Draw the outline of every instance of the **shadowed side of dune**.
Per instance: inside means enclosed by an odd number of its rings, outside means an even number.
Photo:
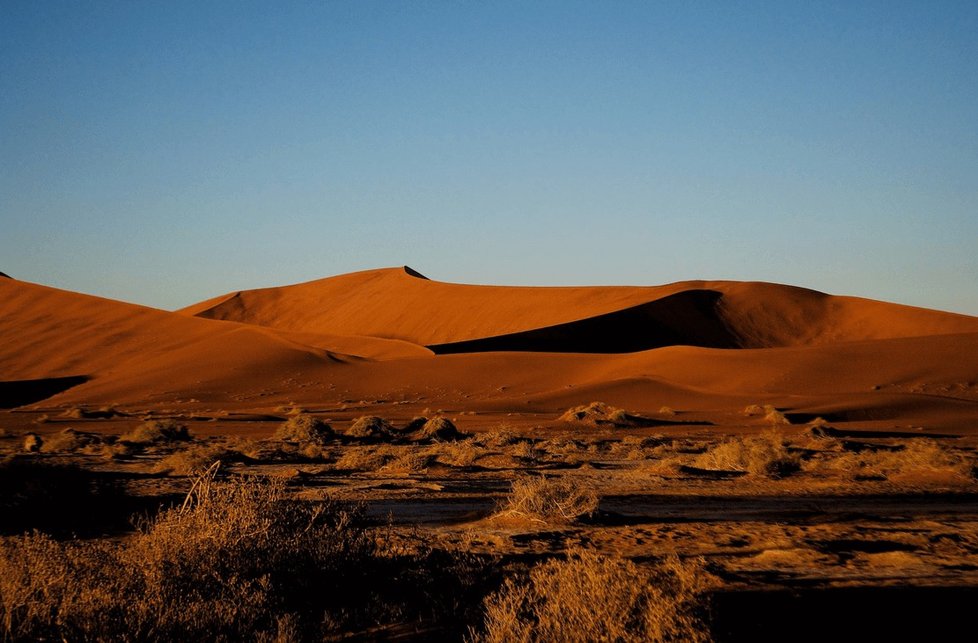
[[[738,340],[717,314],[717,305],[723,294],[710,290],[688,290],[650,302],[621,310],[576,321],[520,332],[471,340],[427,346],[436,354],[468,353],[498,351],[590,353],[628,353],[675,345],[685,345],[713,348],[739,348]]]
[[[88,376],[68,376],[28,380],[8,381],[0,381],[0,408],[7,409],[37,402],[48,398],[88,381]]]

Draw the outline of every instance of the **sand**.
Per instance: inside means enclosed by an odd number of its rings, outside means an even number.
[[[647,414],[667,405],[717,423],[749,404],[771,404],[799,417],[821,415],[870,427],[920,426],[928,430],[973,431],[978,424],[978,318],[765,283],[692,281],[653,287],[525,287],[475,286],[436,282],[406,267],[361,272],[290,286],[237,292],[171,312],[73,293],[11,279],[0,280],[0,366],[7,391],[28,379],[36,390],[73,386],[33,403],[37,407],[109,404],[143,408],[165,405],[233,406],[262,412],[284,404],[335,406],[366,400],[379,407],[397,402],[397,411],[444,407],[491,422],[498,414],[557,415],[568,407],[598,400]]]

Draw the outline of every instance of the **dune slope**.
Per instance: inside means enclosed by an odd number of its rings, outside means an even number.
[[[463,285],[431,281],[406,267],[359,272],[290,286],[235,292],[181,310],[185,314],[295,331],[401,339],[442,353],[500,350],[594,352],[627,352],[674,344],[731,348],[766,348],[958,333],[978,332],[978,318],[856,298],[833,296],[802,288],[756,282],[694,281],[648,287],[516,287]]]

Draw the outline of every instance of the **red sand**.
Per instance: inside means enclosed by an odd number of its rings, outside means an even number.
[[[676,409],[734,413],[748,403],[772,403],[797,412],[832,415],[842,421],[869,420],[895,426],[911,424],[963,431],[978,428],[978,318],[763,283],[687,282],[655,287],[591,287],[541,288],[457,285],[428,280],[403,267],[355,273],[292,286],[233,293],[173,313],[59,290],[10,279],[0,279],[0,381],[80,376],[91,379],[37,405],[112,404],[144,408],[181,403],[266,408],[289,402],[314,405],[348,399],[399,401],[478,412],[553,411],[598,399],[637,411],[654,411],[665,404]]]

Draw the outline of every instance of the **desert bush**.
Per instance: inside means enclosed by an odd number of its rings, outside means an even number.
[[[933,473],[941,473],[965,477],[972,477],[974,469],[974,460],[932,441],[926,440],[914,440],[907,443],[900,448],[881,450],[866,450],[858,452],[847,451],[834,454],[823,453],[821,458],[806,464],[806,469],[817,472],[841,474],[850,478],[883,478],[899,476],[909,476]]]
[[[425,472],[435,458],[432,454],[419,452],[415,450],[408,450],[400,453],[386,463],[380,470],[386,473],[407,474]]]
[[[745,407],[743,411],[743,415],[750,417],[764,414],[764,408],[756,404],[752,404]]]
[[[468,438],[469,436],[459,431],[453,422],[447,418],[439,417],[428,419],[420,429],[418,437],[422,440],[428,440],[438,442],[452,442]]]
[[[213,463],[219,461],[225,464],[230,462],[241,461],[245,459],[244,455],[215,444],[196,444],[187,448],[176,451],[161,459],[155,466],[156,472],[165,472],[175,475],[191,475],[198,474],[209,468]]]
[[[536,447],[533,441],[529,440],[522,440],[517,442],[510,448],[509,453],[514,457],[527,462],[532,462],[543,456],[544,452]]]
[[[674,416],[678,413],[675,410],[668,406],[662,406],[658,412],[660,415],[667,416]]]
[[[366,447],[347,446],[343,448],[342,453],[333,465],[335,469],[346,471],[375,471],[381,468],[396,457],[390,450],[391,447],[374,448]]]
[[[764,420],[773,426],[790,425],[790,420],[781,411],[770,405],[766,405],[764,408]]]
[[[620,426],[632,424],[631,416],[624,410],[601,402],[593,402],[589,404],[571,408],[559,417],[559,421],[588,424],[594,426],[605,424]]]
[[[454,467],[464,468],[472,466],[484,453],[484,449],[478,447],[470,443],[464,442],[459,443],[447,443],[430,447],[435,450],[431,453],[439,460]]]
[[[683,562],[672,556],[656,566],[641,566],[618,556],[603,556],[587,550],[578,550],[568,554],[567,558],[547,561],[532,568],[527,578],[508,578],[500,590],[486,598],[484,623],[481,631],[472,632],[471,640],[489,643],[564,641],[568,642],[611,641],[623,642],[662,641],[705,642],[711,640],[706,619],[706,594],[715,584],[700,561]]]
[[[27,433],[23,443],[23,450],[30,453],[40,451],[43,446],[43,440],[39,435],[32,433]]]
[[[391,424],[379,417],[375,416],[364,416],[356,419],[346,433],[347,436],[353,437],[361,439],[384,441],[389,441],[394,436],[394,429]]]
[[[476,443],[488,448],[500,448],[508,446],[520,440],[520,436],[511,430],[505,429],[501,429],[488,432],[478,435],[475,439]]]
[[[54,452],[70,453],[100,443],[98,436],[88,433],[83,433],[71,428],[67,428],[57,433],[49,435],[42,445],[40,450],[47,453]]]
[[[795,454],[789,452],[781,435],[774,431],[760,436],[730,438],[711,448],[696,458],[695,462],[698,467],[714,470],[741,471],[756,475],[765,475],[776,477],[787,475],[800,469],[800,458]]]
[[[278,427],[274,437],[278,440],[286,442],[324,444],[330,441],[335,435],[333,429],[322,419],[310,415],[300,414],[291,417]]]
[[[120,436],[120,441],[131,444],[145,445],[167,443],[190,440],[191,436],[186,425],[171,419],[164,420],[148,420],[137,426],[131,431]]]
[[[541,476],[539,477],[524,477],[513,482],[511,492],[501,507],[500,514],[525,518],[538,522],[553,524],[568,523],[593,513],[598,507],[598,497],[593,488],[584,481],[565,477],[558,478]]]
[[[282,484],[208,481],[197,485],[185,506],[162,512],[127,543],[73,541],[59,543],[39,534],[9,539],[0,544],[0,622],[6,639],[167,640],[230,640],[276,635],[285,616],[295,630],[316,631],[322,624],[322,605],[345,604],[343,578],[357,578],[354,566],[372,553],[372,543],[363,530],[354,526],[357,513],[341,505],[301,503],[287,499]]]

